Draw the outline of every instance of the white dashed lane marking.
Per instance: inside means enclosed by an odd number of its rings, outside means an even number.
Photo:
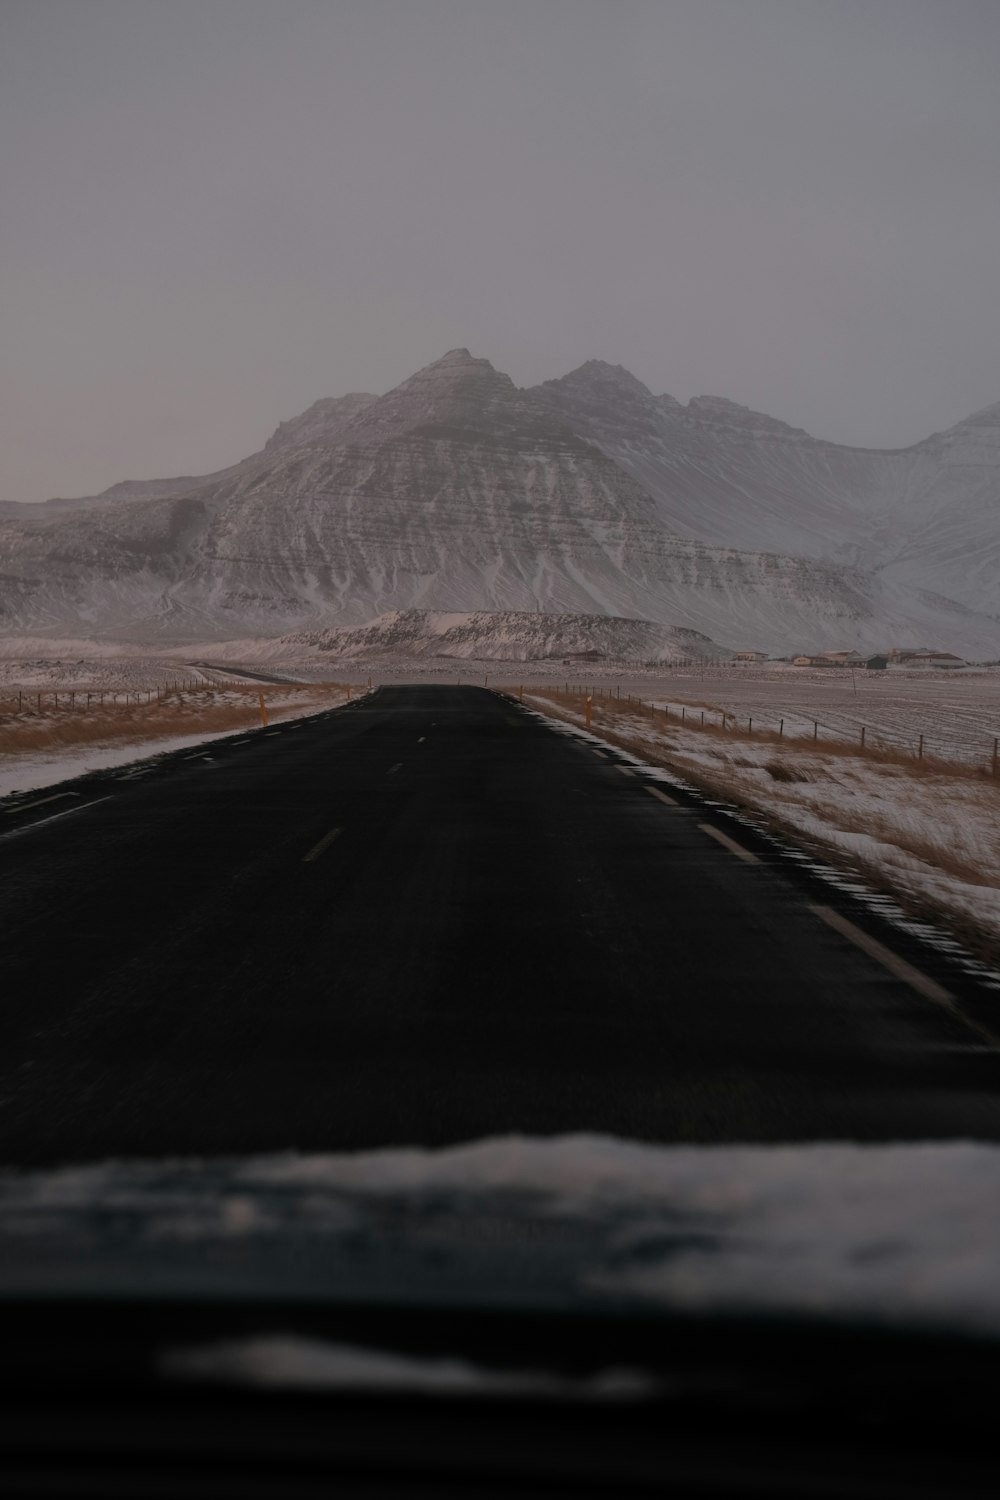
[[[665,805],[676,808],[682,806],[676,800],[670,797],[657,788],[646,785],[647,792]]]
[[[809,909],[828,925],[908,985],[926,998],[953,1010],[953,997],[951,993],[872,937],[831,907],[822,905],[810,905]]]
[[[303,856],[302,862],[312,862],[320,858],[327,848],[335,841],[342,831],[341,827],[336,827],[331,830]]]
[[[14,829],[0,836],[4,840],[13,839],[64,818],[78,813],[112,799],[108,796],[94,800],[46,817],[30,824],[23,828]]]
[[[745,862],[751,864],[760,864],[759,858],[720,830],[707,823],[698,823],[698,828],[713,838],[730,852]]]
[[[49,803],[55,800],[61,800],[67,797],[81,795],[74,792],[66,792],[52,795],[10,808],[4,810],[5,815],[10,815]]]

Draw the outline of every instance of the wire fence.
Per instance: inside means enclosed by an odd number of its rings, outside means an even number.
[[[173,694],[184,692],[219,692],[219,685],[195,679],[176,679],[153,688],[143,689],[106,688],[102,689],[17,689],[0,692],[0,716],[50,712],[54,710],[68,711],[99,706],[137,706],[163,701]]]
[[[809,747],[889,754],[917,761],[932,761],[984,771],[994,778],[1000,777],[1000,725],[984,724],[981,714],[952,705],[929,705],[919,718],[888,702],[879,721],[870,714],[843,712],[810,713],[798,707],[778,705],[754,712],[740,711],[660,696],[650,699],[620,690],[620,686],[580,685],[565,682],[561,693],[585,709],[589,698],[591,713],[605,704],[633,708],[666,725],[697,730],[722,731],[748,739],[764,736],[800,749]]]

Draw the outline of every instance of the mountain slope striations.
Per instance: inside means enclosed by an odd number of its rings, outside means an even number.
[[[550,412],[599,446],[656,500],[661,521],[668,529],[706,542],[811,557],[883,574],[889,587],[911,587],[948,597],[972,610],[994,615],[1000,612],[1000,404],[904,450],[855,449],[818,440],[779,421],[717,397],[697,397],[684,407],[670,396],[656,396],[623,369],[592,360],[566,376],[534,388],[532,394]]]
[[[0,518],[0,622],[6,631],[88,633],[128,639],[203,640],[358,626],[392,611],[622,616],[780,653],[842,645],[931,644],[976,657],[1000,654],[1000,622],[967,602],[988,596],[997,543],[995,469],[999,407],[901,454],[839,448],[718,397],[697,398],[687,405],[653,394],[623,368],[593,361],[559,380],[525,392],[486,361],[458,348],[379,398],[363,393],[323,400],[279,427],[261,451],[215,475],[192,479],[117,487],[67,513],[45,507],[7,507]],[[943,474],[962,503],[943,503]]]

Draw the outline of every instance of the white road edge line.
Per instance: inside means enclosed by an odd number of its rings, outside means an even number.
[[[76,814],[82,811],[112,799],[113,793],[109,795],[77,806],[35,821],[25,827],[10,830],[0,836],[0,842],[15,838],[68,816]]]
[[[303,856],[302,862],[311,862],[317,860],[342,832],[341,827],[335,827],[322,838],[308,853]]]
[[[707,823],[698,823],[698,828],[713,838],[730,852],[749,864],[757,864],[761,863],[759,858],[720,830]]]
[[[975,1030],[980,1031],[975,1022],[966,1020],[956,1008],[951,993],[858,927],[831,907],[823,905],[810,905],[808,909],[841,935],[927,999],[933,1001],[959,1016]],[[984,1030],[979,1033],[988,1037],[989,1033]]]
[[[647,785],[645,789],[650,794],[666,805],[676,808],[682,805],[674,799],[670,797],[657,788]]]
[[[387,775],[391,775],[401,769],[403,763],[395,763],[386,773]]]
[[[60,800],[71,796],[78,797],[80,794],[76,792],[67,792],[65,793],[55,794],[39,799],[10,808],[4,810],[6,815],[10,815],[24,811],[50,802],[54,800]]]
[[[618,765],[616,768],[620,773],[626,776],[633,777],[635,776],[635,772],[627,766]]]

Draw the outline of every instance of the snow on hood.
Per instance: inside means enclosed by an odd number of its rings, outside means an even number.
[[[166,1349],[158,1361],[159,1371],[169,1378],[296,1390],[412,1393],[467,1397],[478,1396],[605,1401],[636,1400],[657,1394],[657,1382],[639,1371],[615,1367],[588,1377],[567,1377],[554,1372],[529,1369],[496,1371],[465,1360],[419,1357],[292,1335],[273,1335]]]
[[[658,1147],[587,1135],[549,1139],[501,1138],[441,1150],[395,1149],[344,1155],[286,1154],[227,1160],[113,1163],[0,1176],[0,1293],[213,1294],[592,1310],[631,1308],[668,1313],[762,1313],[1000,1335],[1000,1147],[980,1144]]]

